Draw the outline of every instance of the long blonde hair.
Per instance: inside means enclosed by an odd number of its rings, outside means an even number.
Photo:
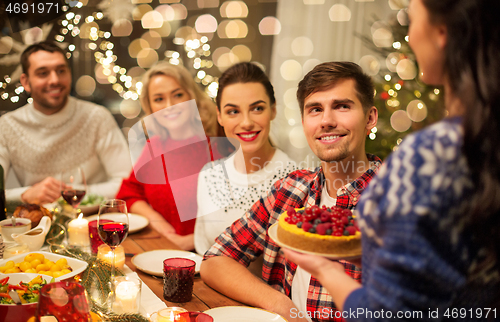
[[[192,76],[185,67],[171,64],[166,62],[161,62],[148,70],[144,75],[142,81],[143,85],[140,100],[142,107],[146,115],[152,114],[152,112],[149,100],[149,85],[152,78],[157,75],[163,75],[174,78],[185,91],[189,93],[190,99],[195,99],[206,136],[216,136],[217,132],[217,128],[216,105],[200,88],[195,82]],[[167,134],[162,133],[162,137]]]

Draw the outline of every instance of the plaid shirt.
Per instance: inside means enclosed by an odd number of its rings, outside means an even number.
[[[263,197],[253,205],[251,209],[229,227],[216,240],[214,245],[206,252],[204,259],[216,256],[229,256],[243,265],[247,266],[264,252],[264,261],[262,273],[263,280],[276,289],[290,297],[292,281],[296,271],[297,265],[287,260],[280,252],[280,247],[271,240],[267,233],[267,229],[273,224],[277,222],[280,214],[290,208],[310,207],[314,205],[319,205],[321,200],[321,193],[325,180],[322,168],[297,170],[275,183],[268,195]],[[307,310],[314,321],[342,321],[342,318],[335,318],[336,309],[331,297],[315,278],[311,277],[307,299]],[[337,206],[352,209],[357,203],[362,192],[376,173],[381,164],[381,160],[376,156],[367,154],[371,167],[360,177],[344,186],[337,191]],[[347,274],[360,282],[362,272],[353,265],[341,261]]]

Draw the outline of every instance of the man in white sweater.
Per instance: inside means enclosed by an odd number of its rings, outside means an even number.
[[[6,189],[6,200],[19,200],[24,202],[41,204],[53,202],[61,196],[61,187],[60,176],[63,171],[76,171],[77,166],[83,169],[87,183],[87,192],[102,195],[106,197],[114,197],[121,183],[123,177],[127,177],[131,169],[131,163],[126,142],[111,113],[104,107],[68,96],[71,89],[71,72],[64,51],[51,42],[42,42],[28,47],[21,56],[22,71],[21,82],[26,91],[31,94],[32,102],[0,117],[0,163],[5,170],[5,176],[12,169],[21,185],[20,188]]]

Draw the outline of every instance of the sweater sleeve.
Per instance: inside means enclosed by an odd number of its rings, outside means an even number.
[[[441,315],[452,303],[455,292],[466,284],[466,279],[463,258],[465,252],[464,241],[460,236],[461,217],[460,209],[463,204],[463,194],[468,188],[467,180],[457,180],[465,177],[466,166],[461,162],[459,142],[455,131],[448,129],[448,131],[432,132],[426,135],[409,136],[396,153],[390,157],[365,192],[357,208],[359,224],[363,234],[363,287],[351,293],[347,298],[344,305],[344,312],[357,312],[348,316],[347,321],[371,321],[408,320],[413,318],[423,321],[432,320],[428,311],[438,309]]]

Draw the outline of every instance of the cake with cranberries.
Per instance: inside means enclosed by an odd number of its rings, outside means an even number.
[[[285,212],[280,216],[277,230],[277,234],[279,241],[289,246],[297,249],[319,253],[339,255],[340,256],[357,255],[361,255],[361,234],[354,218],[351,210],[334,207],[329,208],[314,206],[309,208],[295,209],[291,209]]]

